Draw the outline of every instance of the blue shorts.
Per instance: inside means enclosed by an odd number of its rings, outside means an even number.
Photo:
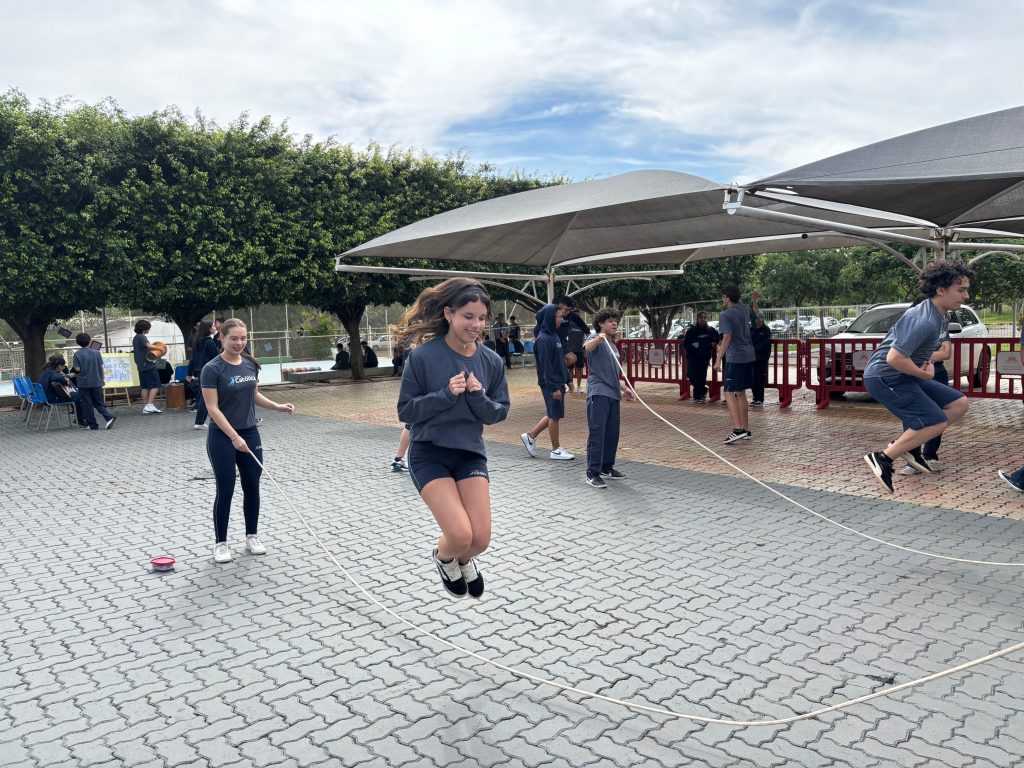
[[[423,488],[432,481],[441,478],[451,478],[456,482],[473,477],[482,477],[489,480],[486,458],[478,453],[457,449],[442,447],[426,441],[415,441],[410,444],[407,454],[409,473],[418,492],[422,493]]]
[[[931,426],[947,422],[948,418],[943,409],[951,403],[963,397],[963,392],[933,379],[929,380],[920,379],[903,374],[890,374],[882,377],[866,377],[863,382],[867,390],[875,400],[882,404],[895,416],[901,420],[904,428],[918,430]]]
[[[143,370],[139,372],[140,388],[144,390],[151,389],[159,389],[161,385],[158,372],[154,367],[153,369]]]
[[[752,388],[754,379],[753,372],[754,363],[731,363],[727,361],[723,365],[723,388],[725,392],[742,392]]]
[[[564,403],[565,393],[563,387],[562,398],[557,400],[553,396],[553,392],[542,389],[542,394],[544,399],[546,411],[546,416],[550,419],[560,420],[564,418]]]

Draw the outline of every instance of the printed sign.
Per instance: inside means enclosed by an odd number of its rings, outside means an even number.
[[[1019,351],[1002,351],[997,354],[996,361],[996,370],[999,375],[1024,375],[1024,364],[1022,364]]]
[[[273,343],[269,342],[265,342],[263,346],[264,347],[264,351],[268,352],[272,352],[273,350]]]
[[[139,382],[138,373],[131,353],[109,353],[103,355],[103,363],[105,383],[103,388],[110,389],[124,388],[132,386],[138,386]]]
[[[663,366],[665,362],[665,349],[655,348],[648,351],[648,363],[652,366]]]

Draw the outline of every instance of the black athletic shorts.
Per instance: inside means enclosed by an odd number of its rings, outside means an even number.
[[[428,441],[415,441],[410,444],[407,456],[409,473],[419,493],[429,483],[435,479],[450,477],[456,482],[473,477],[482,477],[489,480],[486,457],[474,452],[438,446]]]

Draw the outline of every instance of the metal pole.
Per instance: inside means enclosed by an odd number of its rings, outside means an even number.
[[[547,291],[547,303],[552,304],[555,299],[555,286],[554,288],[555,280],[555,276],[554,271],[549,269],[546,273]]]
[[[107,318],[107,311],[105,305],[102,309],[102,319],[104,339],[103,346],[104,351],[109,351],[109,340]]]
[[[287,301],[284,306],[285,310],[285,356],[290,355],[290,339],[289,314],[289,307]],[[280,344],[279,347],[279,362],[280,360]]]

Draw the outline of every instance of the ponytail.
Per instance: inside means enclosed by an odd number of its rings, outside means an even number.
[[[230,329],[237,327],[247,328],[242,320],[235,318],[229,318],[221,323],[219,331],[223,338]],[[258,371],[261,370],[261,364],[251,355],[243,350],[240,355],[245,359],[250,361],[256,366]]]

